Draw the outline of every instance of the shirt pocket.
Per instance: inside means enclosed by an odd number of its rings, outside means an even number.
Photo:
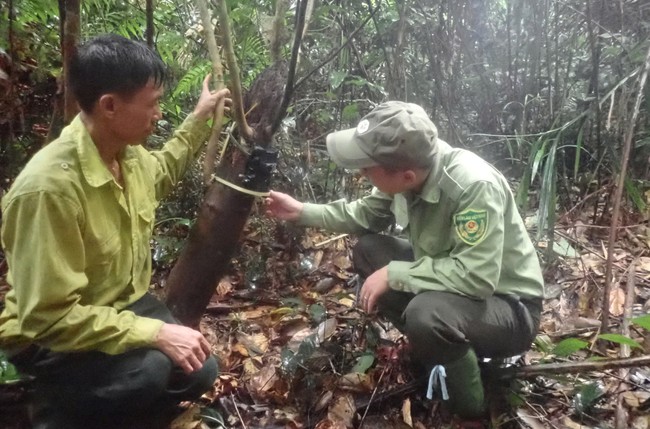
[[[137,216],[134,223],[137,230],[134,235],[134,240],[137,240],[134,244],[134,276],[138,276],[143,270],[148,272],[151,256],[151,246],[150,241],[155,223],[155,206],[147,202],[137,207]]]
[[[116,265],[119,265],[120,256],[119,252],[121,247],[119,231],[113,230],[111,234],[107,236],[93,237],[86,241],[86,267],[85,269],[89,284],[94,286],[85,292],[91,296],[101,296],[106,282],[108,284],[107,279],[115,277]]]
[[[145,238],[147,241],[153,232],[154,223],[155,215],[155,205],[148,203],[142,205],[137,208],[138,218],[138,234],[142,234],[146,236]]]

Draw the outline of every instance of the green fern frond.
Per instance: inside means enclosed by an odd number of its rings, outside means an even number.
[[[180,80],[177,85],[171,96],[175,99],[180,96],[183,96],[187,94],[196,93],[197,89],[201,88],[204,77],[211,71],[211,65],[207,60],[190,69]]]

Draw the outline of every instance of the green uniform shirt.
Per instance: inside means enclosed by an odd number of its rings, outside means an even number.
[[[358,233],[383,231],[394,222],[403,227],[412,244],[415,258],[413,262],[393,261],[388,264],[389,287],[396,290],[417,293],[430,290],[452,292],[481,299],[496,293],[517,295],[529,298],[543,298],[543,279],[537,256],[518,211],[507,181],[496,169],[476,155],[466,150],[452,148],[439,139],[439,148],[431,171],[420,194],[404,193],[392,196],[374,189],[370,195],[353,202],[338,201],[325,205],[305,204],[300,223],[309,226],[317,226],[340,232]]]
[[[63,131],[60,137],[38,152],[28,163],[2,201],[3,219],[1,237],[9,268],[7,279],[12,288],[6,296],[4,310],[0,315],[0,347],[11,353],[33,343],[57,352],[91,350],[117,354],[133,348],[152,344],[163,322],[139,316],[123,309],[143,296],[148,289],[151,277],[150,241],[154,224],[154,213],[159,201],[180,179],[209,133],[207,124],[190,115],[161,150],[149,152],[141,146],[126,146],[119,161],[125,185],[124,189],[118,184],[105,166],[81,119],[77,117]]]

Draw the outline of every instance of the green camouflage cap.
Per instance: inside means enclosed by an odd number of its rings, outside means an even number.
[[[432,164],[434,155],[437,149],[437,129],[424,110],[419,105],[397,101],[390,101],[379,105],[364,117],[355,128],[340,131],[329,134],[326,139],[327,148],[331,158],[339,166],[350,169],[359,169],[381,165],[386,167],[405,168],[415,167],[426,168]]]

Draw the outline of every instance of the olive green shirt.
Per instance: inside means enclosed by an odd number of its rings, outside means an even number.
[[[453,292],[466,296],[482,299],[493,294],[513,294],[526,298],[542,298],[544,285],[538,258],[517,209],[512,193],[506,180],[496,169],[475,154],[465,150],[452,148],[446,143],[439,140],[439,147],[431,170],[420,193],[407,192],[392,196],[374,189],[370,195],[350,203],[341,200],[326,205],[306,204],[299,221],[302,225],[323,227],[330,230],[351,233],[381,232],[394,223],[403,227],[413,248],[415,261],[391,261],[388,266],[389,287],[396,290],[417,293],[428,290]]]
[[[61,136],[41,150],[30,160],[2,201],[3,219],[1,237],[9,268],[7,280],[12,287],[6,296],[4,310],[0,315],[0,347],[12,354],[33,343],[57,352],[95,350],[115,355],[131,348],[152,345],[163,322],[139,316],[124,309],[147,293],[151,277],[151,257],[150,244],[154,223],[154,213],[159,201],[180,179],[209,133],[207,124],[190,115],[160,151],[148,151],[141,146],[126,146],[119,159],[125,188],[117,183],[101,159],[98,151],[79,116],[63,130]]]

